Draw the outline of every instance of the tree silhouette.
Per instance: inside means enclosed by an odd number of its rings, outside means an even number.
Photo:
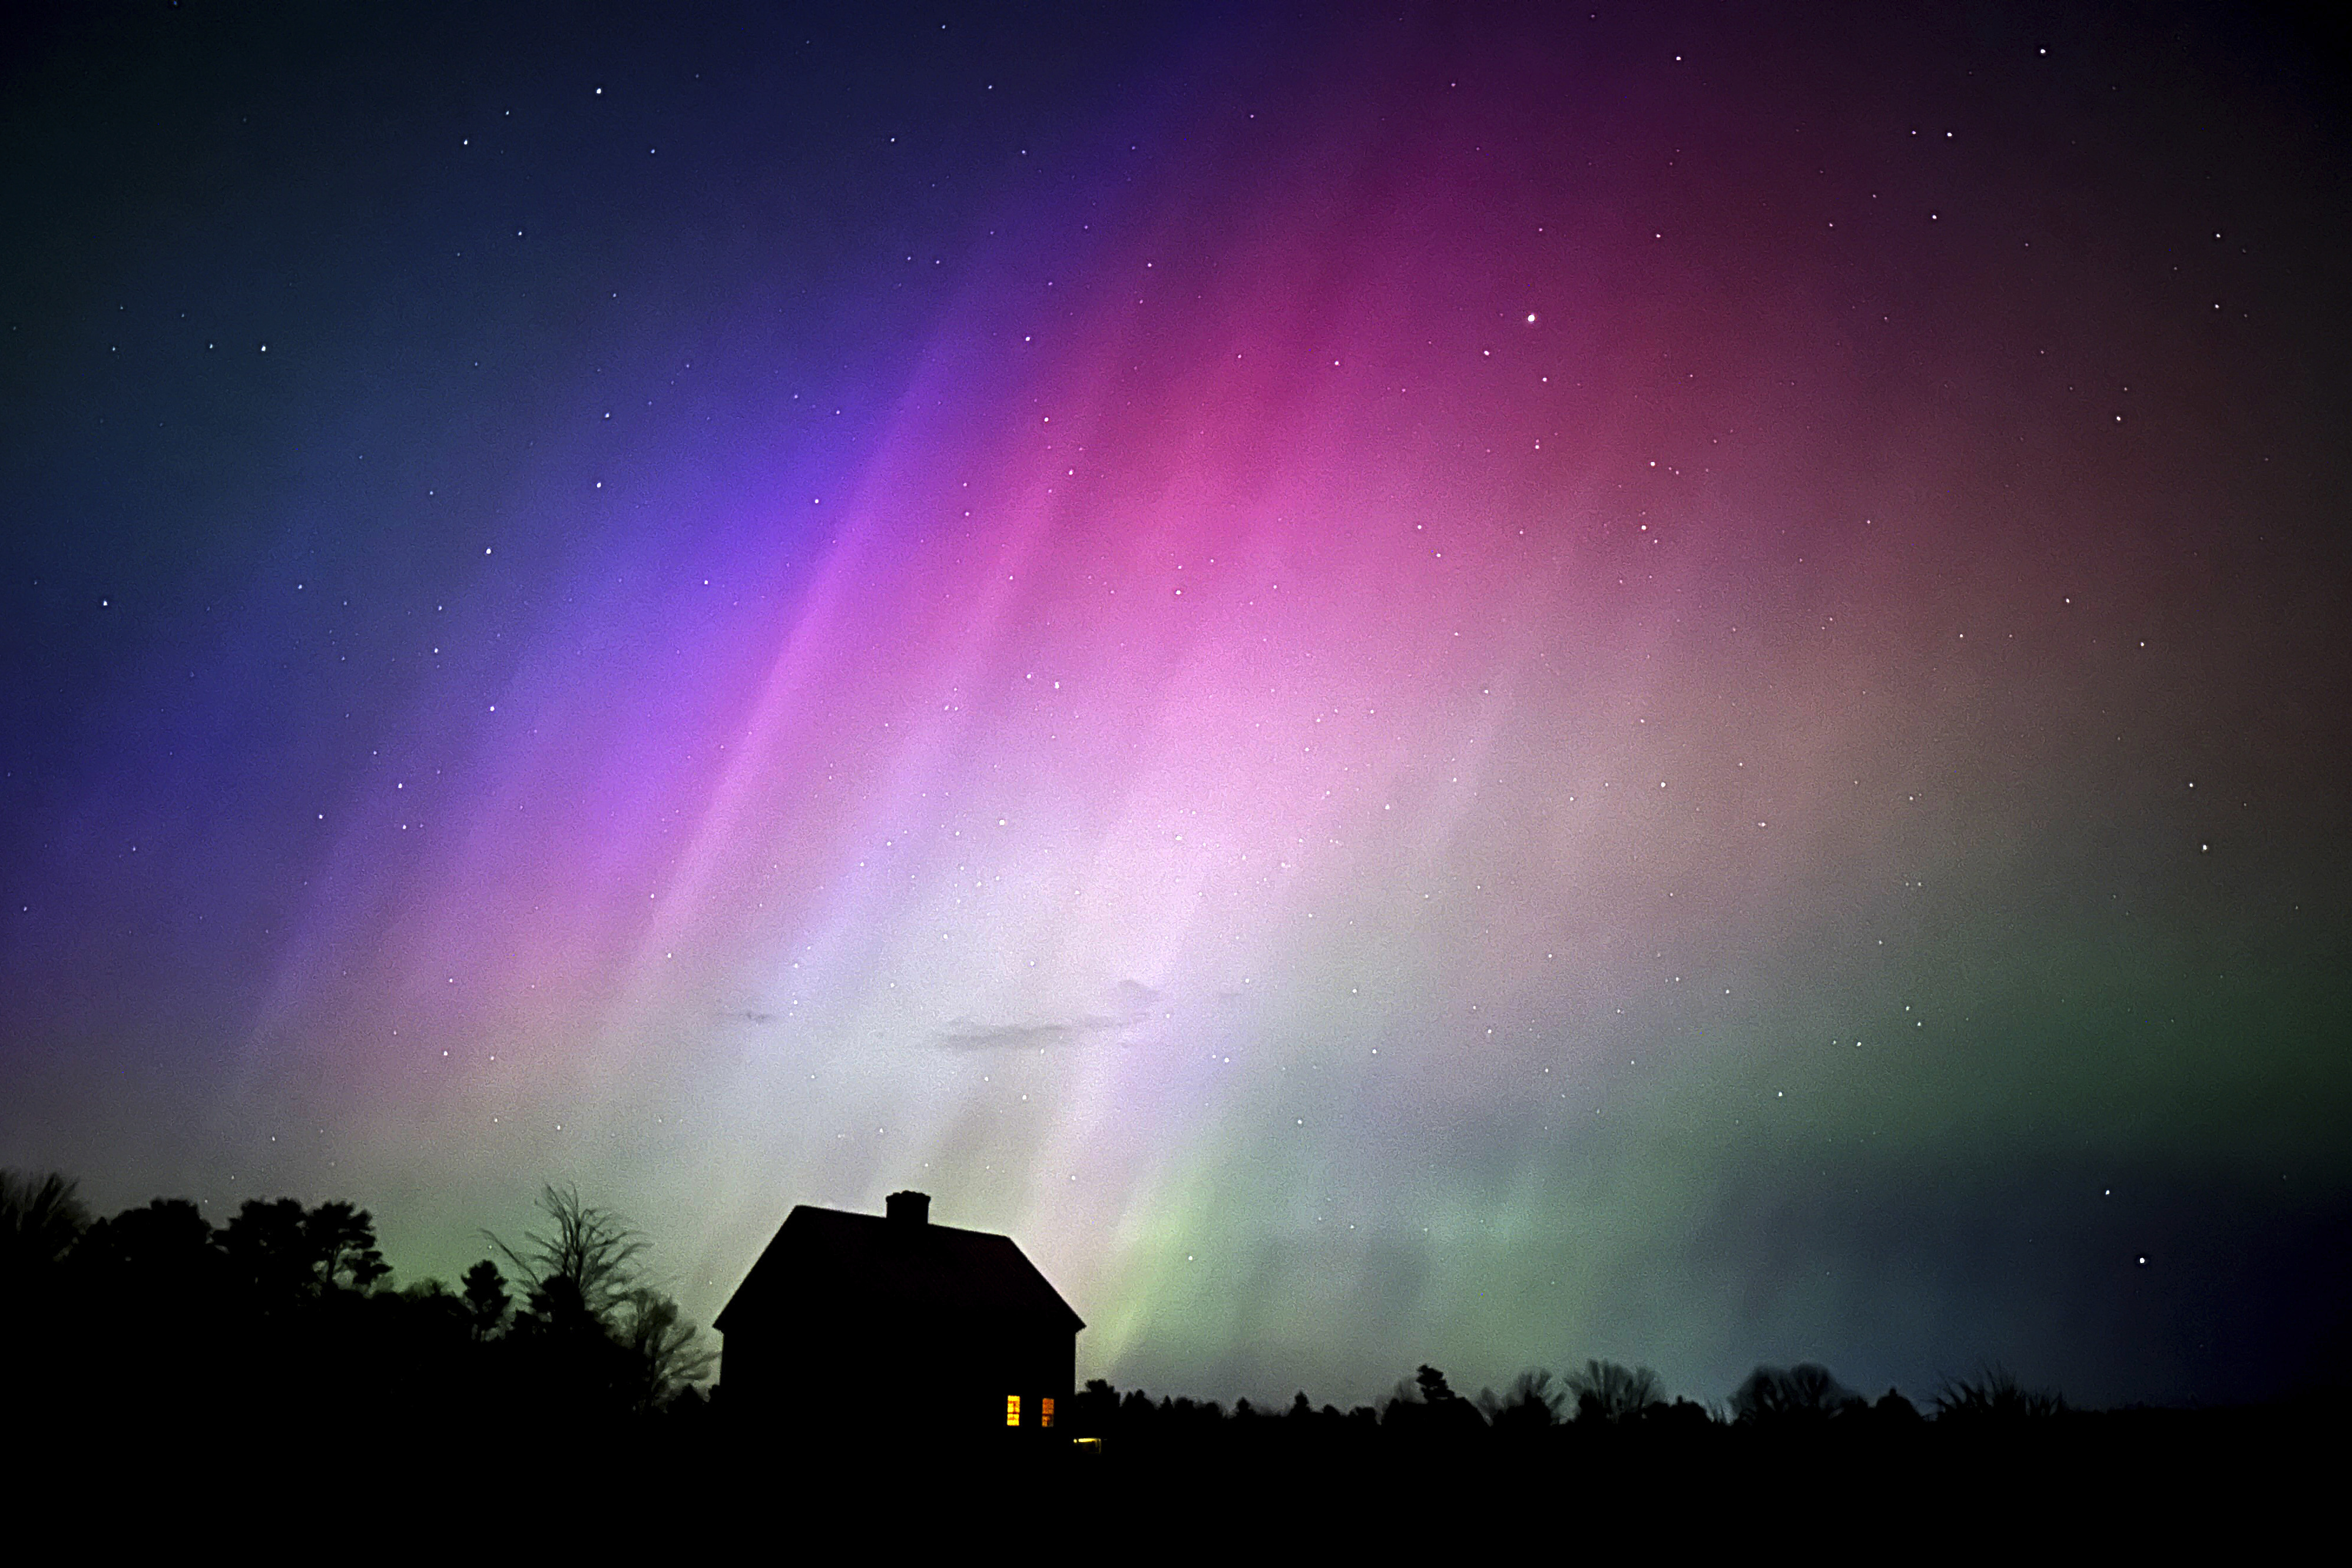
[[[302,1239],[321,1290],[332,1290],[347,1279],[351,1288],[365,1293],[391,1273],[377,1246],[371,1213],[341,1200],[322,1203],[307,1213],[302,1221]]]
[[[622,1305],[616,1336],[635,1357],[637,1375],[633,1389],[635,1406],[641,1409],[657,1408],[709,1374],[717,1358],[715,1353],[699,1343],[699,1328],[685,1319],[676,1301],[651,1288],[640,1287],[630,1291]]]
[[[1559,1424],[1561,1393],[1549,1370],[1535,1369],[1519,1373],[1506,1396],[1498,1399],[1490,1393],[1483,1393],[1479,1404],[1490,1425],[1498,1432],[1518,1434],[1546,1430]]]
[[[77,1196],[75,1181],[53,1171],[37,1176],[26,1172],[0,1169],[0,1281],[13,1285],[56,1268],[90,1224],[90,1216]]]
[[[1844,1410],[1865,1404],[1861,1396],[1841,1385],[1825,1366],[1809,1363],[1784,1369],[1759,1364],[1731,1396],[1734,1421],[1748,1425],[1822,1421]]]
[[[1611,1361],[1589,1360],[1583,1368],[1568,1374],[1566,1385],[1578,1421],[1614,1425],[1637,1418],[1651,1408],[1666,1403],[1658,1375],[1645,1367],[1631,1368]]]
[[[14,1410],[97,1429],[174,1420],[233,1444],[262,1441],[319,1406],[322,1390],[369,1415],[374,1432],[421,1445],[448,1411],[506,1402],[556,1427],[620,1437],[617,1423],[660,1412],[671,1441],[711,1441],[726,1416],[696,1388],[719,1358],[676,1301],[644,1273],[648,1241],[615,1212],[583,1202],[574,1186],[548,1185],[540,1195],[541,1223],[514,1245],[484,1232],[522,1288],[491,1258],[474,1263],[457,1293],[434,1279],[394,1292],[369,1212],[343,1200],[249,1199],[217,1230],[191,1201],[163,1198],[92,1222],[65,1176],[0,1172],[0,1324],[31,1345],[57,1321],[73,1321],[80,1342],[107,1347],[96,1357],[23,1355],[9,1385]],[[1617,1439],[1608,1429],[1641,1427],[1640,1448],[1697,1456],[1756,1452],[1723,1432],[1722,1415],[1682,1398],[1668,1404],[1653,1371],[1596,1359],[1558,1379],[1541,1369],[1521,1373],[1500,1398],[1489,1388],[1465,1400],[1439,1368],[1424,1364],[1377,1406],[1316,1408],[1303,1388],[1286,1407],[1150,1396],[1095,1378],[1071,1399],[1057,1424],[1082,1437],[1117,1432],[1121,1452],[1206,1448],[1354,1466],[1383,1447],[1426,1460],[1451,1453],[1504,1452],[1481,1434],[1516,1434],[1596,1456]],[[1873,1445],[1935,1444],[1917,1408],[1893,1388],[1874,1404],[1843,1386],[1823,1365],[1756,1366],[1728,1401],[1734,1421],[1803,1448],[1810,1430],[1837,1431]],[[1991,1364],[1967,1378],[1946,1377],[1934,1401],[1937,1420],[2031,1445],[2019,1425],[2064,1414],[2064,1400]],[[1587,1432],[1542,1437],[1570,1417]]]
[[[1105,1378],[1089,1379],[1073,1399],[1070,1425],[1076,1436],[1107,1437],[1118,1423],[1120,1409],[1119,1394]]]
[[[650,1243],[618,1213],[583,1201],[573,1185],[543,1186],[539,1204],[545,1222],[515,1246],[487,1231],[488,1241],[521,1278],[526,1298],[506,1337],[541,1402],[583,1413],[656,1409],[708,1373],[717,1359],[672,1300],[644,1279],[640,1262]],[[484,1312],[501,1281],[493,1265],[483,1281]],[[467,1276],[469,1291],[482,1265]]]
[[[208,1219],[192,1200],[161,1198],[92,1223],[73,1248],[57,1278],[87,1343],[106,1347],[104,1354],[77,1361],[69,1382],[49,1367],[27,1366],[49,1384],[43,1397],[58,1399],[100,1421],[141,1413],[222,1407],[224,1400],[257,1376],[267,1377],[273,1364],[251,1291],[238,1279]]]
[[[345,1200],[328,1201],[306,1211],[299,1201],[290,1197],[272,1200],[247,1199],[219,1234],[219,1245],[238,1277],[255,1291],[266,1307],[278,1307],[347,1288],[365,1294],[391,1273],[376,1244],[372,1216]]]
[[[63,1175],[0,1170],[0,1333],[13,1349],[5,1401],[16,1438],[26,1439],[27,1412],[64,1398],[70,1384],[69,1359],[47,1353],[62,1319],[76,1315],[66,1299],[74,1283],[74,1252],[90,1227],[89,1214],[76,1196],[74,1182]],[[84,1312],[79,1328],[86,1334],[90,1326]]]
[[[478,1343],[494,1335],[506,1322],[511,1305],[505,1278],[493,1261],[485,1259],[473,1265],[462,1278],[462,1294],[473,1339]]]
[[[650,1244],[617,1213],[582,1202],[575,1185],[544,1186],[538,1204],[546,1217],[545,1228],[526,1233],[520,1247],[511,1246],[492,1232],[483,1233],[523,1281],[533,1314],[556,1322],[577,1311],[603,1323],[638,1282],[639,1260]]]
[[[73,1256],[100,1287],[129,1298],[167,1291],[209,1293],[225,1261],[215,1244],[215,1229],[191,1200],[157,1198],[148,1204],[95,1222],[75,1247]]]
[[[310,1292],[318,1280],[304,1236],[305,1211],[299,1200],[289,1197],[273,1200],[247,1199],[219,1233],[218,1243],[238,1280],[251,1289],[266,1307],[285,1305]]]
[[[1444,1372],[1423,1363],[1409,1385],[1402,1382],[1381,1415],[1382,1425],[1407,1435],[1442,1438],[1485,1428],[1485,1418],[1472,1402],[1453,1390]]]
[[[378,1293],[372,1298],[373,1302],[394,1306],[394,1336],[407,1341],[439,1341],[446,1350],[472,1342],[470,1309],[461,1296],[452,1293],[442,1280],[429,1277],[398,1291]]]
[[[531,1287],[524,1305],[518,1310],[511,1329],[516,1335],[544,1341],[550,1338],[609,1337],[612,1327],[610,1317],[590,1309],[576,1280],[557,1274]]]

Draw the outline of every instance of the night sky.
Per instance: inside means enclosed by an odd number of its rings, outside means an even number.
[[[2352,1191],[2346,761],[2352,757],[2352,214],[2346,58],[2291,15],[2154,6],[1289,6],[421,8],[68,5],[12,23],[0,86],[0,1164],[73,1172],[101,1213],[159,1196],[349,1197],[373,1210],[402,1281],[459,1272],[555,1178],[636,1220],[689,1312],[708,1322],[793,1203],[865,1208],[918,1186],[940,1221],[1012,1233],[1086,1318],[1079,1375],[1216,1397],[1366,1399],[1428,1361],[1463,1387],[1608,1355],[1718,1398],[1755,1363],[1814,1359],[1871,1390],[1998,1362],[2084,1403],[2259,1398],[2346,1375]]]

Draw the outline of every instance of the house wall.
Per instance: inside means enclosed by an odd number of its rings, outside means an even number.
[[[721,1407],[781,1442],[817,1443],[883,1434],[966,1435],[978,1441],[1038,1440],[1040,1400],[1050,1396],[1066,1423],[1075,1373],[1075,1333],[1006,1322],[958,1323],[803,1312],[756,1315],[730,1310],[719,1384]],[[1016,1431],[1005,1424],[1005,1396],[1023,1396],[1023,1427]]]

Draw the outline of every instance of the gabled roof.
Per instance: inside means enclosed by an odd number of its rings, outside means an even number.
[[[790,1309],[796,1300],[855,1314],[910,1312],[941,1316],[1024,1319],[1075,1333],[1085,1323],[1009,1237],[927,1223],[802,1206],[795,1207],[713,1323],[723,1333],[730,1315],[740,1308],[758,1315]]]

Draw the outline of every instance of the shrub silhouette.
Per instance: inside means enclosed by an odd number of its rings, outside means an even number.
[[[2066,1412],[2063,1397],[2056,1392],[2026,1388],[2006,1368],[1995,1364],[1981,1367],[1976,1375],[1966,1378],[1944,1377],[1935,1399],[1937,1421],[2016,1423],[2045,1420]]]
[[[54,1171],[37,1176],[15,1170],[0,1171],[0,1280],[15,1284],[58,1267],[89,1226],[90,1217],[76,1194],[76,1182]]]
[[[1894,1387],[1890,1386],[1869,1408],[1869,1416],[1874,1422],[1893,1427],[1915,1427],[1925,1419],[1916,1406]]]

